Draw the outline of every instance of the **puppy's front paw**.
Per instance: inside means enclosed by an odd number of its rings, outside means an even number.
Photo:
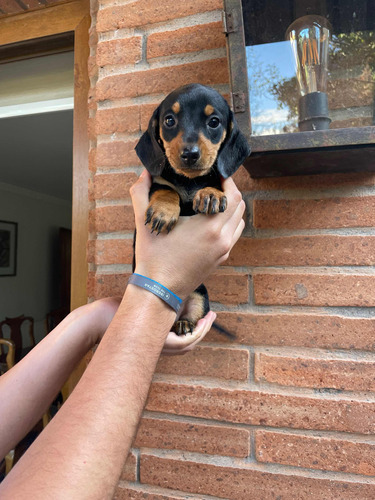
[[[152,232],[156,230],[158,234],[161,232],[169,232],[176,224],[179,218],[180,210],[179,197],[177,193],[164,190],[153,192],[145,217],[145,224],[150,224]]]
[[[215,214],[219,212],[224,212],[227,207],[227,199],[224,195],[223,192],[215,188],[208,187],[202,189],[197,192],[194,198],[193,203],[193,210],[197,213],[211,214]]]
[[[159,211],[152,205],[149,206],[146,212],[145,220],[145,224],[149,224],[151,227],[151,232],[156,231],[158,235],[161,232],[165,232],[167,233],[177,224],[179,213],[165,213],[163,210]]]
[[[179,320],[173,325],[172,330],[173,331],[179,336],[185,335],[193,332],[195,327],[195,323],[192,322],[187,319],[183,319]]]

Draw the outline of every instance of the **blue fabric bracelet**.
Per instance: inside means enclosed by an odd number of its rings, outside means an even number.
[[[157,296],[165,302],[171,307],[178,313],[183,301],[176,295],[167,288],[155,281],[151,279],[136,273],[133,273],[129,278],[128,283],[138,286],[147,290]]]

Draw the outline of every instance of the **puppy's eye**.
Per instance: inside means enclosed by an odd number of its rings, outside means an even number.
[[[176,119],[171,115],[167,115],[164,119],[164,124],[168,127],[173,127],[176,123]]]
[[[208,126],[211,128],[216,128],[220,125],[220,121],[219,118],[215,117],[212,117],[208,122]]]

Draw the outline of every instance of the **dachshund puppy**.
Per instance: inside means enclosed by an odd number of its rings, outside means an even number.
[[[221,187],[221,177],[226,178],[232,175],[239,167],[250,153],[250,148],[244,136],[240,131],[233,114],[225,99],[213,89],[199,84],[189,84],[170,93],[153,113],[147,130],[141,137],[135,149],[138,157],[154,179],[150,191],[150,201],[145,216],[145,223],[149,225],[152,231],[167,233],[175,226],[180,215],[192,215],[197,213],[214,214],[226,210],[227,202]],[[192,332],[198,320],[209,311],[208,293],[204,285],[200,285],[185,302],[183,310],[173,328],[178,335]]]

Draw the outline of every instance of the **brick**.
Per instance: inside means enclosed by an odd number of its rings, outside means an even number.
[[[125,290],[130,273],[100,274],[90,273],[89,278],[89,282],[88,295],[93,298],[97,299],[114,296],[122,296]]]
[[[154,382],[151,387],[146,407],[148,411],[165,412],[175,414],[242,424],[317,430],[327,430],[371,434],[375,432],[375,402],[359,401],[351,399],[328,398],[320,399],[316,397],[275,393],[241,389],[233,389],[191,384],[176,384],[165,382]]]
[[[149,122],[154,110],[156,109],[159,104],[159,102],[154,102],[156,103],[150,103],[141,105],[141,121],[140,119],[141,126],[141,130],[143,131],[147,130]]]
[[[134,149],[138,141],[113,141],[109,142],[102,142],[97,145],[96,161],[97,167],[104,167],[129,166],[140,165],[140,161],[137,156]]]
[[[87,277],[87,295],[88,299],[94,298],[95,294],[95,274],[93,271],[89,271]],[[88,262],[90,262],[89,259]]]
[[[124,28],[132,28],[170,20],[193,15],[200,13],[207,12],[223,8],[222,0],[187,0],[182,3],[171,0],[166,0],[162,3],[158,0],[139,0],[122,6],[113,6],[99,10],[97,18],[97,28],[98,32],[102,32]]]
[[[97,135],[104,134],[110,135],[116,132],[123,133],[134,133],[139,131],[140,125],[140,106],[136,105],[137,106],[130,106],[117,108],[99,109],[96,114],[96,131]]]
[[[224,273],[219,272],[210,276],[205,281],[211,301],[228,304],[248,303],[249,291],[248,275],[243,273],[230,272]]]
[[[142,60],[142,36],[134,36],[132,37],[99,42],[97,46],[96,61],[98,66],[113,65],[121,64],[128,65],[136,64]]]
[[[120,479],[122,480],[135,481],[137,480],[137,458],[135,454],[131,451],[128,456],[122,471]]]
[[[96,155],[97,151],[95,146],[94,148],[91,148],[88,155],[88,163],[89,169],[92,173],[93,172],[96,170]]]
[[[98,81],[96,88],[96,99],[100,101],[108,99],[116,99],[164,93],[169,93],[177,87],[183,85],[194,82],[209,85],[228,83],[229,77],[226,57],[218,59],[184,64],[179,65],[133,72],[122,75],[107,76]]]
[[[171,490],[163,489],[158,487],[146,485],[124,483],[120,483],[115,493],[114,500],[187,500],[185,493],[178,494],[178,492],[171,492]],[[194,500],[207,500],[207,498],[200,495],[194,495]]]
[[[218,312],[217,322],[236,335],[236,343],[253,346],[257,345],[307,347],[331,349],[375,350],[374,334],[375,326],[375,318],[354,318],[336,315],[302,314],[277,314],[273,313],[265,314],[230,312]],[[231,342],[227,338],[211,329],[204,340],[226,343]]]
[[[260,274],[253,276],[255,303],[261,305],[297,305],[320,306],[340,306],[375,307],[375,299],[374,276],[350,275],[282,274]]]
[[[91,24],[91,26],[89,30],[89,46],[95,50],[96,50],[96,46],[98,42],[99,38],[99,36],[97,32],[96,27],[94,24]],[[89,6],[91,7],[91,14],[93,17],[93,6]],[[97,13],[98,12],[95,12],[95,18]]]
[[[96,93],[96,87],[91,87],[89,88],[88,99],[88,108],[89,112],[94,112],[97,110]]]
[[[221,378],[227,380],[247,380],[249,376],[249,352],[242,349],[217,348],[198,346],[192,351],[186,354],[182,357],[166,356],[162,356],[159,360],[156,370],[159,373],[198,377],[203,376]]]
[[[90,232],[106,232],[129,231],[133,231],[135,226],[134,223],[134,216],[133,207],[130,205],[110,205],[112,206],[98,207],[90,212],[89,227]]]
[[[254,200],[254,224],[255,228],[290,229],[334,228],[353,227],[372,227],[374,222],[375,204],[375,196],[364,196],[362,197],[334,198],[294,200]]]
[[[237,466],[223,466],[205,463],[198,463],[182,459],[166,458],[148,454],[141,454],[141,482],[187,492],[192,493],[211,495],[221,498],[241,500],[258,499],[266,500],[283,499],[289,499],[298,500],[308,498],[316,500],[349,500],[356,499],[367,500],[375,496],[375,485],[364,482],[332,479],[291,473],[285,474],[274,472],[245,463]]]
[[[332,388],[340,390],[357,391],[375,391],[375,361],[364,361],[337,359],[326,359],[302,357],[282,356],[263,353],[256,353],[255,358],[255,376],[256,380],[287,386],[307,387],[318,388]]]
[[[149,34],[147,41],[147,59],[189,52],[197,52],[224,47],[226,42],[223,30],[223,26],[221,22],[206,24],[157,33]]]
[[[351,236],[329,235],[311,235],[309,236],[298,236],[263,238],[241,238],[234,247],[225,265],[234,266],[307,266],[371,266],[375,264],[375,236]]]
[[[134,446],[138,448],[144,447],[149,448],[172,449],[176,449],[206,454],[219,455],[238,457],[247,457],[250,452],[250,431],[227,426],[210,425],[161,419],[143,418],[140,423],[135,441]]]
[[[375,443],[370,443],[320,437],[313,437],[304,435],[265,431],[256,431],[256,459],[261,462],[276,463],[301,467],[331,471],[337,471],[371,476],[375,476]]]
[[[87,245],[87,259],[88,263],[95,263],[95,244],[96,240],[88,240]]]
[[[128,173],[117,173],[94,175],[94,192],[96,200],[103,199],[107,200],[108,199],[113,200],[125,198],[130,198],[129,188],[137,181],[138,177],[135,173],[130,172]]]
[[[96,141],[95,123],[95,119],[92,117],[87,120],[87,122],[88,136],[91,141]]]
[[[95,240],[95,263],[98,265],[123,264],[131,264],[133,257],[133,243],[132,239],[110,239],[108,240]]]
[[[89,56],[87,61],[88,69],[88,75],[90,79],[92,78],[96,78],[98,75],[98,68],[96,62],[96,57],[92,55],[93,56]]]

